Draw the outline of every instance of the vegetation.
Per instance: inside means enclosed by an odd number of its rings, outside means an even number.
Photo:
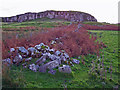
[[[4,57],[6,57],[8,52],[9,52],[10,47],[14,47],[16,42],[17,43],[16,46],[22,45],[25,46],[24,41],[28,47],[38,43],[43,42],[49,39],[51,40],[57,36],[66,35],[65,39],[64,39],[67,43],[70,48],[68,49],[72,49],[73,53],[67,49],[69,54],[71,53],[71,58],[76,58],[81,61],[79,65],[77,65],[75,63],[74,67],[71,67],[72,71],[72,73],[71,74],[67,74],[61,73],[57,71],[55,75],[52,75],[48,73],[43,73],[30,71],[29,69],[23,69],[23,67],[19,66],[12,66],[9,68],[4,65],[3,68],[3,83],[2,83],[4,88],[7,87],[35,88],[112,88],[117,86],[120,85],[118,76],[120,73],[118,65],[119,64],[118,60],[120,52],[120,48],[118,46],[118,42],[120,42],[118,38],[119,34],[120,31],[114,31],[94,30],[90,30],[86,31],[85,28],[80,29],[81,32],[76,33],[78,32],[70,33],[74,30],[76,30],[77,24],[73,24],[69,27],[63,26],[50,29],[49,28],[36,30],[38,31],[19,32],[21,31],[15,32],[11,31],[7,32],[3,32],[3,43],[7,45],[3,46],[4,51],[3,53]],[[95,54],[89,53],[85,54],[81,54],[76,51],[74,53],[74,50],[78,50],[79,43],[76,41],[80,41],[80,44],[85,44],[82,46],[86,46],[83,50],[83,52],[88,51],[84,49],[88,48],[93,47],[94,50],[98,49],[99,54]],[[38,37],[37,35],[43,35],[44,39],[39,42],[36,40],[40,41],[36,38]],[[31,42],[27,42],[26,43],[25,39],[31,40]],[[32,62],[36,62],[37,58],[32,60]],[[42,22],[44,23],[46,27],[48,24],[45,23],[48,21]],[[49,35],[53,36],[54,37],[47,36],[49,31]],[[30,32],[32,32],[32,36],[30,37]],[[8,40],[11,36],[12,40]],[[57,47],[58,45],[56,44],[56,48],[60,49]],[[44,32],[44,34],[41,34],[41,32]],[[93,45],[97,45],[97,49],[95,46]],[[55,30],[56,31],[52,32],[51,31]],[[78,54],[74,55],[73,54],[77,53]],[[62,32],[61,28],[62,29],[64,30]],[[17,39],[16,35],[18,35]],[[21,42],[17,42],[18,41],[22,41]],[[78,40],[81,39],[82,37],[82,40]],[[9,25],[12,26],[12,24]],[[68,22],[63,22],[66,23]],[[5,26],[4,24],[3,27]],[[46,35],[47,37],[44,36]]]

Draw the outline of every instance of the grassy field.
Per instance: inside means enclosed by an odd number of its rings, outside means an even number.
[[[120,64],[118,61],[118,57],[119,59],[120,57],[117,55],[120,54],[120,49],[118,46],[118,42],[120,42],[118,38],[120,32],[116,31],[109,31],[93,30],[88,30],[89,33],[94,35],[97,36],[97,40],[99,41],[103,41],[103,43],[107,45],[107,47],[101,50],[100,59],[103,60],[105,70],[107,70],[106,79],[105,78],[105,72],[103,72],[103,75],[101,79],[101,77],[98,73],[96,76],[96,71],[90,73],[90,71],[92,68],[93,63],[91,63],[94,59],[95,65],[95,70],[97,69],[97,65],[101,62],[98,62],[98,59],[96,55],[92,55],[90,54],[86,56],[84,56],[85,65],[81,63],[83,59],[80,55],[79,57],[80,63],[79,65],[74,64],[74,67],[71,67],[72,71],[72,73],[70,74],[66,74],[58,72],[58,71],[56,68],[57,71],[55,75],[52,75],[48,73],[33,72],[33,71],[27,69],[23,69],[21,66],[15,67],[17,66],[11,66],[11,68],[6,68],[5,74],[3,74],[3,83],[2,83],[4,88],[7,87],[12,87],[31,88],[112,88],[118,86],[116,85],[120,85],[118,75],[120,75],[120,71],[118,69],[118,64]],[[41,23],[38,19],[39,22],[36,21],[19,23],[7,25],[3,25],[3,27],[7,27],[28,26],[37,26],[39,27],[43,25],[43,26],[52,27],[53,24],[54,26],[56,22],[47,21],[49,22],[42,21]],[[71,22],[67,22],[59,21],[63,24],[68,24]],[[109,71],[109,69],[112,65],[112,74]],[[33,59],[31,63],[36,61],[37,59],[38,58],[34,59]],[[111,75],[112,75],[112,79],[110,79]],[[36,22],[38,23],[35,23]]]

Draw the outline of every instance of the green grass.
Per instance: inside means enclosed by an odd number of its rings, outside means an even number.
[[[70,22],[65,20],[56,19],[43,18],[39,19],[28,21],[23,22],[19,23],[16,22],[12,23],[7,24],[9,23],[2,23],[2,28],[15,28],[24,27],[31,26],[40,27],[44,27],[51,28],[56,26],[54,25],[59,25],[60,23],[66,25],[70,24]]]

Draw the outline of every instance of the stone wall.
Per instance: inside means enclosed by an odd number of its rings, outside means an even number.
[[[5,22],[22,22],[36,19],[41,18],[42,18],[46,17],[51,19],[55,18],[59,19],[63,19],[74,22],[90,21],[96,21],[97,23],[97,19],[93,16],[87,13],[74,11],[55,11],[49,10],[51,11],[46,11],[37,13],[33,13],[29,12],[27,13],[14,16],[10,17],[2,17],[2,21]]]

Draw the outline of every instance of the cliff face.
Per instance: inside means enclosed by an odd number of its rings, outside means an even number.
[[[22,22],[36,19],[41,18],[47,17],[48,18],[53,19],[51,18],[63,19],[74,22],[90,21],[96,21],[97,23],[97,19],[93,16],[89,14],[83,12],[71,11],[54,11],[50,10],[52,11],[47,11],[36,13],[30,13],[32,12],[27,13],[14,16],[10,17],[2,17],[2,22]]]

